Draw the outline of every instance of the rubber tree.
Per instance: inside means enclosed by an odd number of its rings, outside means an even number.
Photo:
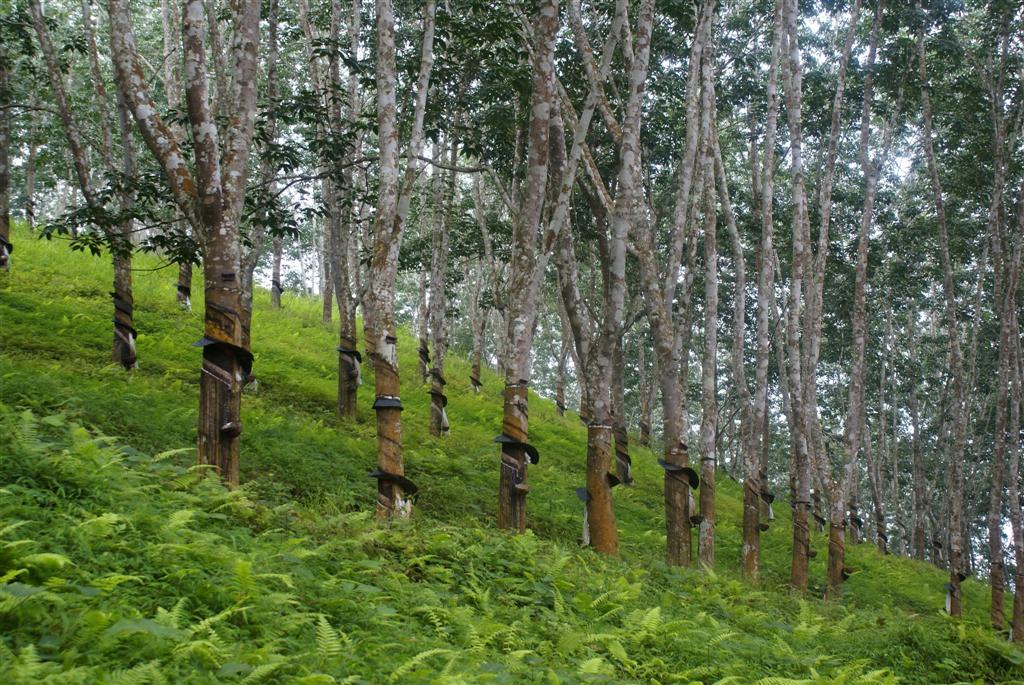
[[[1018,270],[1014,268],[1013,246],[1007,235],[1003,205],[1007,152],[1007,123],[1005,113],[1007,63],[1009,50],[1009,20],[1005,19],[998,37],[997,60],[988,61],[995,74],[989,73],[984,81],[988,84],[992,130],[992,194],[988,215],[988,225],[995,269],[994,292],[1000,323],[998,343],[997,382],[995,389],[995,407],[991,489],[988,520],[988,544],[991,598],[990,619],[994,629],[1001,632],[1004,625],[1004,585],[1005,567],[1002,540],[1002,515],[1006,460],[1008,399],[1011,393],[1009,378],[1009,366],[1012,355],[1010,347],[1014,332],[1010,327],[1012,316],[1012,295],[1005,289],[1017,287]],[[1010,500],[1010,507],[1015,506],[1015,500]]]
[[[798,592],[807,590],[810,542],[808,523],[811,483],[811,470],[803,396],[801,345],[801,319],[808,236],[807,200],[803,154],[802,107],[802,62],[797,33],[799,15],[795,0],[784,0],[785,108],[790,140],[793,215],[792,250],[785,329],[785,350],[788,367],[786,377],[789,394],[790,449],[794,475],[793,490],[793,535],[790,583]]]
[[[395,293],[399,251],[413,185],[419,167],[418,160],[423,134],[423,121],[432,66],[435,3],[431,0],[425,5],[420,67],[416,87],[413,123],[404,176],[400,175],[396,87],[397,79],[394,6],[392,0],[376,0],[377,63],[376,67],[378,144],[379,148],[379,184],[364,309],[364,339],[374,369],[378,456],[378,467],[371,475],[378,480],[377,515],[383,519],[409,516],[416,487],[404,474],[400,416],[401,408],[395,313]]]
[[[432,227],[429,311],[429,324],[433,352],[430,371],[431,420],[430,429],[432,435],[439,436],[446,434],[450,427],[446,410],[447,398],[443,387],[448,383],[443,371],[448,348],[448,314],[447,279],[449,264],[450,227],[452,219],[452,205],[457,192],[455,165],[457,161],[458,141],[453,139],[448,141],[449,155],[447,170],[436,169],[435,180],[434,213]]]
[[[664,458],[659,461],[665,471],[664,485],[667,541],[666,558],[670,565],[689,565],[691,561],[691,489],[699,485],[699,476],[689,465],[689,454],[684,431],[687,422],[680,379],[686,376],[680,369],[680,355],[690,346],[682,339],[689,330],[689,325],[681,325],[690,318],[689,306],[684,303],[677,314],[674,304],[686,245],[696,245],[691,235],[690,208],[699,193],[694,182],[699,134],[701,81],[700,62],[704,44],[709,41],[714,10],[714,0],[706,0],[700,4],[698,20],[690,50],[686,95],[686,136],[680,161],[667,260],[661,266],[654,246],[653,227],[646,221],[639,221],[632,227],[634,247],[640,269],[641,284],[648,309],[648,317],[653,335],[656,361],[660,371],[663,422]],[[692,282],[692,268],[687,267],[687,274]]]
[[[709,39],[703,46],[701,73],[702,85],[701,160],[703,183],[702,201],[704,258],[704,343],[701,374],[701,391],[702,409],[700,430],[701,456],[700,521],[698,525],[698,559],[703,566],[713,569],[715,561],[715,480],[717,464],[718,412],[717,385],[718,329],[718,294],[717,205],[715,167],[715,145],[712,132],[716,115],[714,92],[715,86],[713,40]]]
[[[539,295],[551,249],[552,237],[546,232],[542,242],[539,235],[548,176],[550,126],[555,99],[554,68],[554,49],[559,22],[558,0],[541,0],[533,18],[529,42],[531,69],[531,96],[526,170],[513,223],[512,250],[508,283],[505,378],[502,431],[496,439],[501,445],[497,522],[500,528],[524,532],[526,527],[527,462],[535,463],[539,457],[536,449],[528,443],[528,394],[531,354]]]
[[[758,580],[760,570],[761,500],[772,496],[767,489],[767,453],[770,440],[768,405],[768,378],[770,362],[771,319],[774,312],[774,199],[775,151],[780,101],[778,86],[784,28],[782,0],[775,0],[770,58],[766,85],[767,109],[765,117],[764,152],[759,157],[755,139],[750,142],[750,169],[752,205],[761,230],[758,252],[755,385],[751,404],[748,443],[744,449],[743,488],[743,538],[742,555],[743,573],[748,580]],[[736,353],[740,351],[739,365],[742,364],[741,346],[734,343],[734,374],[742,393],[742,369],[737,368]],[[743,270],[740,251],[737,255],[737,278]],[[743,320],[737,303],[737,321]],[[739,279],[736,298],[741,300]],[[786,385],[783,381],[780,387],[785,397]],[[725,188],[724,173],[719,185]]]
[[[942,270],[942,287],[944,299],[950,375],[950,399],[948,410],[951,425],[946,473],[947,500],[949,505],[949,562],[950,580],[947,586],[947,612],[953,616],[961,616],[961,601],[960,584],[967,577],[964,569],[963,506],[963,458],[969,409],[966,405],[967,390],[965,386],[964,361],[961,344],[957,300],[950,249],[944,195],[934,148],[934,131],[932,105],[930,95],[924,34],[925,28],[923,18],[917,36],[918,75],[921,85],[921,101],[923,124],[923,149],[926,160],[938,233],[939,258]]]
[[[242,0],[232,10],[233,42],[229,52],[234,71],[230,90],[220,104],[227,127],[214,120],[207,73],[209,39],[202,0],[186,0],[183,12],[182,41],[188,121],[191,134],[188,150],[159,114],[137,47],[128,4],[121,0],[108,0],[111,47],[116,76],[144,142],[163,170],[170,192],[200,241],[204,270],[204,337],[196,344],[202,348],[198,434],[198,464],[211,467],[231,486],[239,483],[240,414],[242,386],[251,375],[253,358],[250,348],[251,311],[246,309],[240,276],[242,252],[241,220],[255,123],[260,12],[261,3],[256,0]]]
[[[826,469],[824,457],[816,460],[820,480],[830,485],[831,504],[829,520],[828,571],[828,596],[839,595],[846,574],[844,530],[847,522],[846,507],[856,484],[859,470],[857,457],[863,442],[868,449],[870,438],[864,422],[865,406],[865,374],[867,339],[867,275],[870,234],[873,223],[879,176],[889,152],[893,126],[891,121],[886,124],[880,155],[876,158],[871,156],[870,147],[875,62],[881,26],[884,1],[878,0],[875,7],[864,77],[859,147],[859,159],[864,182],[864,196],[857,242],[857,260],[854,290],[854,308],[851,316],[852,342],[850,377],[847,401],[847,412],[844,435],[844,459],[843,472],[834,484]],[[849,520],[855,522],[854,530],[858,529],[856,511],[851,507]]]
[[[13,248],[10,232],[10,155],[11,141],[10,108],[7,106],[10,100],[10,79],[12,68],[10,57],[7,50],[0,46],[0,268],[9,273],[11,265],[11,255]]]
[[[180,39],[180,15],[173,10],[170,0],[161,0],[161,17],[163,57],[163,68],[164,88],[169,108],[181,112],[185,112],[184,95],[181,78]],[[191,311],[192,263],[190,259],[183,259],[178,262],[178,278],[176,288],[176,296],[179,306],[186,311]],[[179,210],[175,220],[174,229],[181,235],[187,237],[188,225]],[[180,139],[184,140],[184,131],[178,123],[173,121],[168,124]]]
[[[99,224],[111,252],[113,265],[113,333],[112,360],[127,370],[137,367],[136,339],[137,333],[134,327],[131,267],[131,221],[127,220],[118,223],[101,199],[97,191],[89,156],[80,124],[72,108],[61,68],[39,0],[30,0],[29,11],[44,60],[49,83],[64,131],[79,188],[88,208]],[[110,111],[104,77],[100,68],[89,1],[82,2],[83,29],[94,91],[94,104],[98,111],[101,124],[100,155],[107,174],[112,175],[119,172],[134,176],[134,160],[129,131],[123,131],[126,155],[123,168],[115,162],[112,132],[118,128]],[[130,199],[122,199],[121,211],[130,211]]]
[[[339,321],[337,413],[342,417],[354,418],[356,414],[358,387],[361,381],[360,370],[361,357],[356,344],[355,304],[352,295],[352,279],[347,257],[351,231],[351,202],[344,201],[346,193],[351,193],[351,167],[353,151],[346,150],[342,165],[345,173],[338,173],[339,162],[327,141],[344,139],[342,103],[341,95],[347,85],[342,82],[338,55],[335,50],[325,59],[316,48],[325,41],[338,46],[341,39],[342,8],[340,2],[332,2],[328,36],[324,37],[311,19],[308,1],[300,0],[297,5],[300,24],[305,36],[305,52],[309,65],[310,79],[322,110],[315,127],[321,150],[318,160],[326,215],[323,234],[325,278],[323,319],[330,322],[333,303],[338,307]],[[280,300],[280,285],[272,284],[273,294]],[[356,115],[349,97],[350,117]],[[348,23],[359,22],[358,17],[351,17]],[[358,38],[353,46],[358,49]]]

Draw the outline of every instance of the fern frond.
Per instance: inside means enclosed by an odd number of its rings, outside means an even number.
[[[337,633],[331,625],[326,616],[320,615],[315,632],[317,649],[323,659],[334,659],[341,655],[343,648],[342,641]]]
[[[420,653],[410,659],[393,671],[389,678],[389,682],[399,682],[401,678],[432,657],[445,654],[450,654],[454,650],[442,648],[435,648]]]

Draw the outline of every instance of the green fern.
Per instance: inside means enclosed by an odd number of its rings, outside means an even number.
[[[403,677],[434,656],[444,655],[452,653],[451,649],[436,648],[421,652],[401,665],[390,674],[389,679],[391,683],[400,682]]]
[[[338,658],[342,654],[343,646],[343,641],[337,632],[331,625],[326,616],[320,615],[316,628],[316,645],[321,657],[324,661]]]

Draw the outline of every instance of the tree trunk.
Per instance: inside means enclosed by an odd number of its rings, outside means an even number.
[[[334,200],[336,191],[335,185],[333,181],[325,179],[324,184],[331,189],[324,188],[324,196],[331,198],[330,214],[323,224],[321,239],[319,243],[320,281],[320,287],[322,298],[322,322],[327,323],[332,322],[333,312],[334,282],[332,277],[330,256],[334,249],[333,244],[333,238],[334,230],[333,225],[336,220],[337,207]]]
[[[922,85],[921,92],[924,127],[923,144],[933,194],[939,235],[939,254],[943,272],[943,285],[950,358],[952,431],[946,483],[950,508],[950,537],[949,554],[950,580],[947,590],[947,604],[950,615],[961,616],[961,600],[960,585],[965,576],[963,527],[964,515],[962,462],[969,409],[966,403],[967,390],[964,386],[964,365],[961,347],[955,288],[949,246],[949,241],[943,195],[933,144],[932,106],[929,93],[924,42],[924,29],[922,25],[917,35],[918,70]]]
[[[709,39],[703,46],[702,67],[702,154],[704,242],[704,344],[701,378],[702,393],[701,446],[700,520],[698,534],[698,559],[703,566],[713,569],[715,560],[715,482],[717,459],[718,405],[717,401],[718,307],[718,269],[716,183],[714,169],[715,161],[713,133],[716,110],[714,99],[713,39]]]
[[[768,374],[770,359],[771,316],[774,309],[773,206],[775,155],[779,101],[777,83],[784,29],[782,0],[776,0],[774,9],[772,46],[767,85],[768,100],[763,163],[763,169],[759,170],[756,148],[751,142],[751,175],[755,214],[760,220],[762,233],[758,248],[758,301],[757,306],[755,387],[752,403],[752,422],[749,448],[745,451],[744,468],[744,497],[742,562],[744,576],[751,581],[758,580],[760,565],[760,496],[767,487],[767,460],[770,441],[770,419],[767,406]],[[785,388],[784,374],[780,385]]]
[[[192,262],[186,260],[178,263],[178,277],[176,289],[177,295],[176,295],[179,306],[186,311],[191,311]],[[186,231],[184,221],[179,224],[181,231]]]
[[[715,524],[715,474],[717,458],[717,436],[718,414],[716,390],[717,334],[718,312],[718,285],[715,190],[711,169],[705,171],[705,198],[704,259],[705,263],[704,348],[702,375],[701,468],[700,511],[702,519],[699,525],[698,548],[700,562],[707,567],[713,567],[715,556],[714,544]]]
[[[652,407],[654,400],[652,388],[657,384],[651,382],[650,376],[655,374],[648,371],[646,363],[646,354],[647,340],[646,336],[640,336],[638,341],[639,397],[640,408],[639,429],[639,445],[648,449],[651,445],[651,435]]]
[[[405,478],[400,423],[401,404],[394,309],[395,289],[402,224],[398,221],[399,161],[396,101],[396,70],[394,9],[392,0],[376,0],[377,64],[376,68],[377,88],[378,137],[380,149],[380,174],[378,200],[364,322],[365,340],[374,366],[376,399],[374,404],[377,420],[378,468],[372,475],[378,479],[377,518],[406,517],[411,516],[411,499],[416,487]]]
[[[994,438],[992,465],[992,483],[989,506],[988,531],[991,602],[990,617],[994,630],[1001,631],[1005,622],[1004,601],[1005,568],[1002,538],[1002,519],[1006,442],[1007,403],[1010,395],[1009,364],[1013,355],[1010,349],[1011,337],[1016,333],[1010,326],[1014,314],[1010,309],[1015,298],[1006,289],[1016,289],[1019,275],[1014,263],[1015,255],[1005,253],[1004,248],[1012,247],[1006,236],[1003,215],[1003,198],[1006,169],[1006,124],[1004,111],[1006,67],[1009,33],[1004,29],[1000,42],[1000,57],[995,78],[990,74],[985,81],[989,86],[992,101],[991,114],[993,129],[993,189],[988,219],[995,270],[994,293],[1000,320],[1000,332],[998,345],[997,382],[994,393],[995,397]],[[974,375],[977,350],[978,322],[976,317],[973,334],[971,370]],[[979,273],[978,287],[975,305],[980,315],[980,299],[983,274]],[[1009,501],[1010,508],[1019,507],[1019,501]]]
[[[802,97],[802,69],[797,34],[797,13],[795,0],[784,0],[787,47],[787,86],[785,95],[787,118],[790,135],[794,213],[793,246],[790,280],[790,290],[786,330],[786,349],[789,362],[788,377],[790,400],[792,406],[791,435],[791,449],[795,469],[792,562],[790,583],[799,591],[807,590],[809,549],[808,515],[811,474],[805,422],[806,414],[803,404],[803,385],[801,381],[801,344],[800,319],[805,261],[805,228],[807,224],[807,212],[802,149],[801,101]],[[837,537],[842,545],[841,531]]]
[[[112,359],[128,370],[136,368],[135,331],[133,319],[133,303],[131,285],[131,257],[130,224],[117,229],[103,217],[100,227],[104,232],[113,257],[114,275],[114,290],[111,294],[114,303]],[[28,6],[46,64],[50,83],[67,138],[79,186],[87,205],[93,212],[102,217],[106,211],[94,191],[87,150],[84,146],[81,132],[72,112],[63,77],[38,0],[32,0]],[[101,157],[110,174],[115,171],[112,132],[115,125],[109,109],[107,94],[100,68],[90,10],[91,6],[88,0],[82,2],[83,29],[94,86],[94,101],[99,112],[103,131],[100,148]],[[126,154],[126,172],[133,172],[133,161]]]
[[[37,163],[39,146],[33,126],[29,128],[28,154],[25,167],[25,216],[28,229],[34,231],[36,224],[36,215],[35,192]]]
[[[487,286],[487,280],[486,271],[483,264],[478,259],[474,269],[476,277],[470,285],[469,302],[469,314],[472,339],[472,348],[470,357],[471,367],[470,380],[474,394],[478,394],[482,388],[481,373],[483,359],[487,317],[488,311],[481,305],[481,297]],[[560,358],[560,369],[564,369],[564,358]],[[564,397],[561,411],[564,411]]]
[[[10,69],[6,50],[0,46],[0,269],[10,272],[12,247],[10,232],[10,147],[11,140],[10,125],[10,110],[7,106],[9,101],[10,75]]]
[[[200,385],[198,464],[213,466],[230,485],[238,484],[241,385],[251,374],[252,356],[249,350],[249,312],[245,308],[240,285],[241,249],[240,227],[249,156],[255,121],[260,2],[247,0],[237,7],[232,53],[235,72],[228,117],[233,124],[225,130],[223,149],[218,143],[218,130],[208,100],[204,14],[201,0],[188,0],[183,15],[183,43],[187,81],[186,96],[195,157],[195,176],[186,162],[177,137],[161,119],[152,100],[136,48],[128,7],[119,0],[109,0],[111,50],[118,81],[147,146],[164,169],[166,180],[179,207],[203,239],[205,287],[205,336],[198,344],[203,347],[203,370]]]
[[[618,478],[623,484],[630,485],[635,481],[632,475],[632,462],[629,451],[629,438],[625,412],[625,394],[624,371],[625,363],[623,338],[619,337],[614,341],[613,360],[611,371],[611,396],[612,418],[614,433],[615,463],[615,471]]]
[[[181,38],[179,16],[173,9],[169,0],[161,0],[161,7],[163,50],[164,87],[169,107],[180,114],[184,113],[183,93],[181,84],[180,71],[182,61],[180,56]],[[178,279],[176,287],[176,299],[179,306],[186,311],[191,311],[192,262],[184,259],[178,263]],[[175,221],[174,230],[187,237],[188,231],[187,223],[180,215],[180,210],[176,210],[180,217]],[[184,132],[180,125],[171,123],[171,128],[180,140],[184,139]]]
[[[271,305],[273,309],[281,309],[281,296],[283,292],[283,288],[281,280],[281,270],[283,247],[283,239],[279,237],[274,237],[272,243],[272,268],[271,291]]]
[[[534,44],[531,51],[532,73],[532,94],[528,162],[520,210],[513,227],[511,272],[507,290],[509,294],[507,321],[508,358],[506,363],[502,435],[497,438],[501,445],[501,463],[498,498],[498,526],[523,533],[526,525],[525,504],[527,491],[527,454],[535,455],[536,451],[528,443],[528,386],[530,375],[530,358],[540,285],[547,259],[547,245],[538,251],[537,234],[540,226],[548,172],[550,126],[555,99],[554,76],[554,45],[558,27],[558,0],[541,0],[534,24]]]
[[[888,553],[888,540],[884,512],[884,499],[881,469],[881,463],[884,457],[884,430],[880,430],[879,449],[877,456],[873,456],[873,451],[871,447],[871,432],[865,425],[863,440],[864,454],[867,462],[872,499],[873,516],[875,524],[875,533],[876,543],[880,552],[884,555]]]
[[[649,319],[654,337],[656,358],[660,371],[663,420],[664,459],[660,462],[665,471],[664,492],[667,541],[666,560],[671,565],[690,565],[691,558],[690,488],[698,486],[699,476],[689,466],[689,456],[683,429],[685,409],[680,384],[680,369],[673,309],[683,250],[688,238],[687,227],[699,134],[700,98],[700,57],[711,30],[714,0],[705,0],[700,6],[698,22],[691,47],[688,71],[686,113],[687,131],[683,154],[680,163],[669,258],[662,275],[658,266],[651,228],[645,221],[638,221],[634,228],[637,232],[635,248],[640,267],[641,281],[649,310]]]
[[[435,183],[431,270],[430,281],[430,329],[433,345],[433,364],[431,370],[431,414],[430,431],[433,436],[442,436],[448,432],[449,424],[445,407],[447,403],[444,387],[447,381],[444,375],[444,364],[447,351],[447,302],[446,283],[448,270],[450,206],[456,192],[454,171],[448,171],[447,175],[436,169]],[[453,169],[457,159],[457,141],[450,140],[449,164]]]
[[[418,299],[416,320],[417,324],[419,346],[418,351],[419,367],[420,375],[425,383],[429,378],[430,364],[429,332],[430,314],[428,303],[428,287],[427,272],[424,270],[419,273],[418,280]]]
[[[1011,637],[1016,644],[1024,642],[1024,540],[1024,524],[1020,502],[1019,481],[1020,473],[1021,389],[1021,363],[1017,295],[1020,274],[1022,248],[1024,244],[1024,183],[1021,183],[1017,205],[1016,235],[1005,236],[1004,230],[998,230],[996,243],[999,247],[996,251],[997,274],[1003,274],[997,280],[1001,287],[997,289],[1001,297],[1001,320],[998,383],[996,389],[996,451],[1008,451],[1008,467],[1006,475],[1007,499],[1014,553],[1014,587],[1011,626]],[[1009,426],[1004,423],[1009,395]],[[1007,368],[1007,378],[1002,377],[1004,364]],[[999,615],[1000,626],[1003,617]],[[1003,384],[1004,379],[1009,387]]]

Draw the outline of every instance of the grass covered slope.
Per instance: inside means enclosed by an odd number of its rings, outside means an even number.
[[[573,489],[584,482],[585,431],[574,416],[558,417],[552,404],[531,397],[531,440],[541,451],[541,463],[530,470],[529,535],[514,537],[494,529],[499,452],[491,441],[501,428],[500,378],[484,373],[485,393],[472,395],[467,363],[452,356],[448,367],[451,434],[442,440],[428,436],[429,396],[416,377],[415,341],[400,333],[406,473],[421,489],[414,521],[383,528],[372,520],[375,457],[370,370],[365,365],[359,423],[341,423],[333,416],[337,334],[320,320],[319,303],[286,297],[283,311],[272,312],[265,293],[258,294],[252,334],[259,386],[243,399],[243,489],[228,493],[210,479],[196,481],[192,464],[200,352],[189,344],[201,336],[201,311],[182,313],[174,303],[174,274],[140,258],[135,291],[140,370],[130,375],[110,364],[110,266],[15,230],[15,271],[0,280],[0,682],[358,682],[538,682],[749,683],[760,682],[885,683],[1011,682],[1024,677],[1022,655],[986,629],[987,589],[975,581],[965,584],[966,621],[955,623],[941,615],[944,574],[929,565],[880,555],[868,544],[847,548],[852,575],[842,604],[795,597],[786,590],[790,533],[787,507],[764,537],[765,580],[757,589],[738,581],[740,489],[722,475],[718,490],[718,566],[712,574],[665,567],[660,470],[650,451],[633,449],[637,488],[615,490],[622,558],[605,560],[577,546],[582,511]],[[824,579],[825,538],[815,534],[814,580]]]

